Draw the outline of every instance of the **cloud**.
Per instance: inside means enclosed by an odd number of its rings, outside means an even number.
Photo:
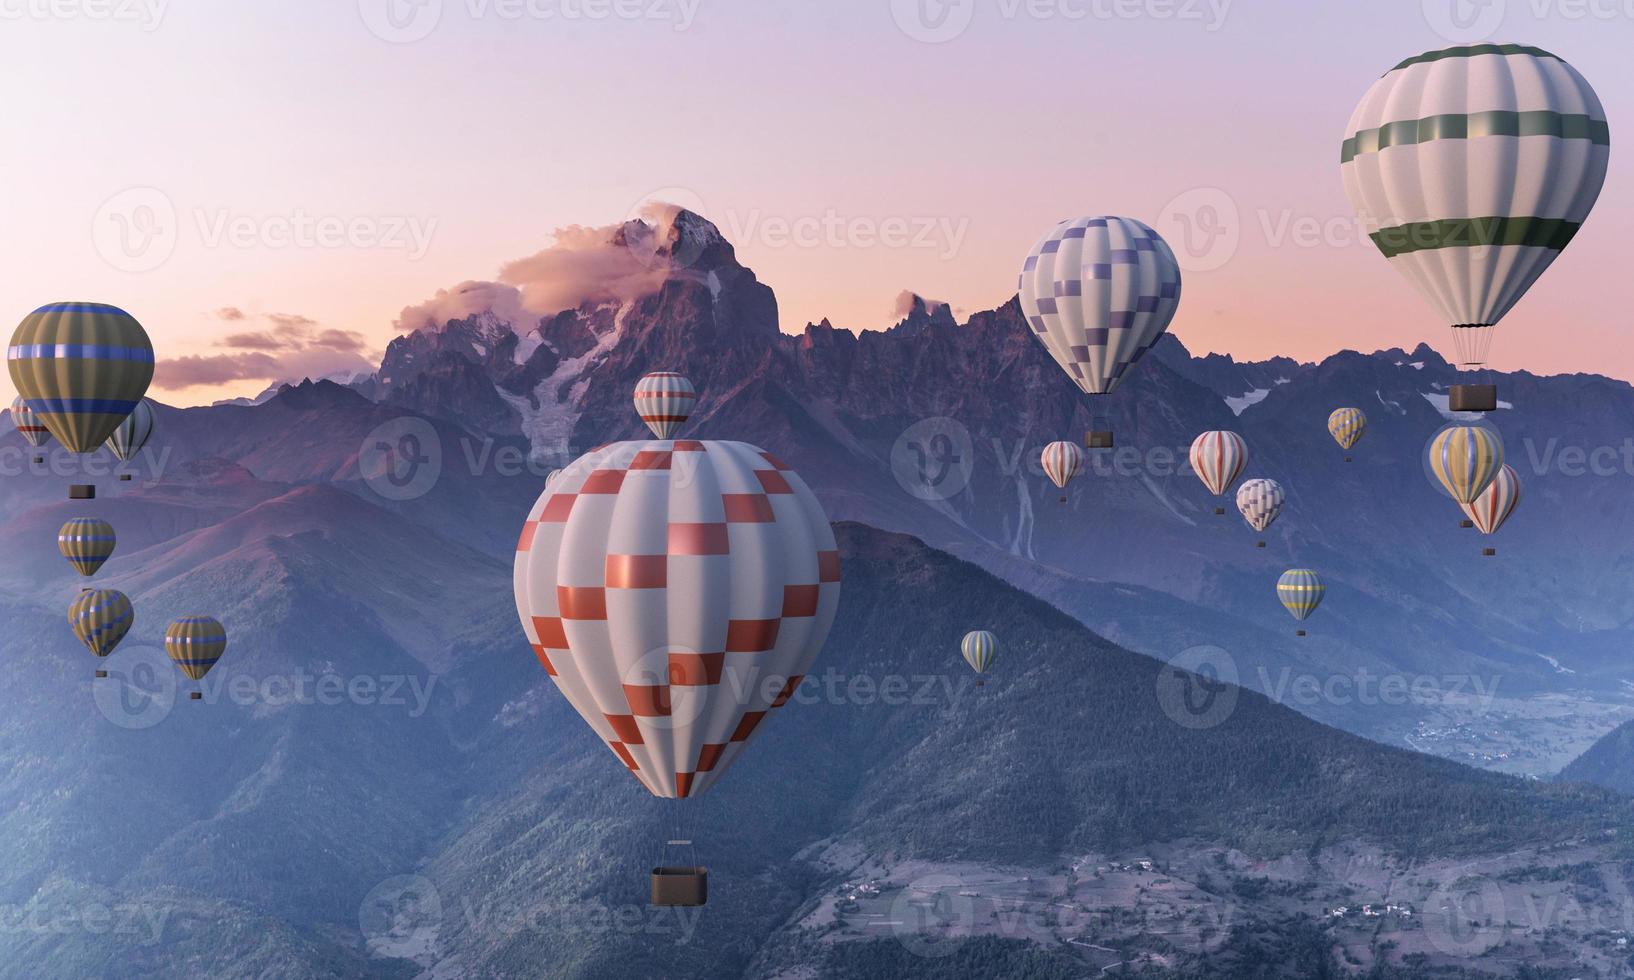
[[[160,361],[155,370],[155,387],[168,390],[241,381],[274,383],[372,372],[375,368],[365,338],[359,332],[321,327],[318,321],[304,315],[280,313],[251,316],[232,306],[218,311],[217,318],[230,322],[263,321],[268,327],[230,333],[214,343],[226,353],[189,355]]]
[[[909,290],[904,290],[899,293],[894,302],[893,316],[900,320],[907,317],[912,311],[913,305],[916,300],[924,304],[927,313],[934,315],[940,310],[949,308],[949,304],[943,301],[926,299]]]
[[[405,308],[395,323],[400,332],[442,328],[450,320],[467,318],[489,309],[519,330],[528,331],[540,318],[589,303],[628,302],[656,292],[674,271],[669,261],[655,252],[654,244],[669,241],[670,229],[679,208],[658,204],[643,210],[649,229],[628,225],[593,227],[573,225],[555,230],[551,244],[536,253],[504,263],[496,280],[469,280],[438,292],[427,301]]]

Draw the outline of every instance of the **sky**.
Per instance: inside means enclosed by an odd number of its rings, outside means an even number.
[[[949,304],[961,315],[1005,303],[1027,250],[1061,217],[1107,213],[1145,219],[1171,239],[1186,271],[1184,302],[1171,328],[1192,350],[1316,359],[1343,348],[1451,347],[1445,326],[1362,236],[1339,183],[1338,146],[1351,110],[1371,82],[1403,57],[1458,41],[1489,39],[1537,44],[1568,59],[1598,90],[1616,140],[1634,111],[1634,0],[1396,0],[1317,4],[1301,0],[300,0],[254,4],[198,0],[0,0],[0,54],[12,96],[0,118],[0,170],[12,192],[0,198],[0,309],[16,320],[47,301],[113,301],[142,320],[160,353],[163,402],[187,405],[260,392],[271,380],[372,366],[404,313],[463,281],[493,279],[566,236],[627,219],[656,199],[694,208],[714,221],[778,298],[785,332],[823,318],[855,330],[890,326],[903,289]],[[1570,248],[1498,329],[1492,365],[1548,373],[1592,370],[1634,380],[1634,340],[1627,336],[1634,278],[1621,271],[1634,234],[1634,183],[1629,154],[1616,147],[1600,204]]]

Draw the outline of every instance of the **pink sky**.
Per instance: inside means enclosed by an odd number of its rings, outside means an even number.
[[[278,4],[64,3],[9,6],[0,45],[14,97],[0,120],[0,167],[13,191],[0,204],[1,299],[15,321],[42,302],[73,298],[119,303],[145,322],[164,360],[190,359],[191,375],[222,380],[154,395],[184,405],[260,391],[274,377],[368,363],[392,336],[399,312],[465,280],[494,279],[507,264],[542,251],[559,227],[609,225],[656,197],[700,209],[736,241],[741,259],[778,292],[785,331],[823,317],[852,329],[887,327],[903,288],[971,312],[1005,302],[1029,246],[1060,217],[1109,212],[1145,219],[1167,235],[1190,269],[1174,330],[1193,350],[1319,358],[1341,347],[1448,346],[1445,327],[1358,233],[1338,179],[1338,144],[1352,107],[1371,81],[1402,57],[1445,44],[1460,30],[1539,45],[1569,59],[1598,89],[1618,141],[1634,88],[1626,63],[1634,26],[1622,4],[1589,0],[1413,0],[1339,7],[1282,0],[650,0],[299,0]],[[1634,379],[1634,345],[1623,335],[1634,284],[1622,271],[1634,222],[1628,155],[1616,148],[1600,205],[1568,251],[1499,329],[1493,364],[1548,373],[1589,369]]]

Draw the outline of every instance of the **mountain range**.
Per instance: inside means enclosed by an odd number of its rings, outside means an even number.
[[[1615,929],[1535,914],[1540,893],[1595,911],[1628,908],[1629,798],[1586,771],[1547,782],[1487,770],[1549,775],[1622,719],[1620,659],[1630,600],[1615,587],[1629,547],[1604,531],[1626,518],[1625,471],[1574,476],[1569,450],[1621,446],[1634,392],[1604,377],[1502,375],[1499,425],[1528,494],[1490,557],[1422,474],[1420,456],[1455,374],[1430,348],[1245,364],[1164,341],[1105,408],[1120,445],[1060,496],[1036,470],[1037,449],[1088,428],[1092,410],[1029,335],[1014,302],[960,321],[922,301],[892,330],[856,334],[824,322],[784,334],[774,297],[709,224],[684,212],[660,228],[626,226],[609,238],[668,270],[653,293],[515,321],[490,310],[400,336],[371,378],[295,383],[251,404],[159,409],[156,442],[92,503],[63,499],[88,465],[62,456],[0,475],[0,591],[4,777],[0,777],[0,976],[1077,976],[1111,967],[1151,976],[1492,975],[1619,975]],[[702,393],[686,434],[754,441],[801,471],[839,525],[845,583],[839,617],[812,679],[715,792],[677,808],[645,796],[569,709],[528,651],[510,602],[510,562],[518,526],[550,469],[593,445],[643,435],[628,395],[644,372],[680,370]],[[82,511],[109,519],[121,541],[96,582],[132,595],[138,624],[100,681],[60,617],[79,580],[54,551],[52,532]],[[1179,464],[1192,437],[1210,427],[1241,431],[1254,454],[1248,474],[1278,478],[1290,498],[1265,547]],[[690,917],[647,908],[644,873],[679,829],[695,840],[713,876],[710,906]],[[233,639],[197,702],[157,648],[161,623],[193,611],[221,617]],[[1274,597],[1276,574],[1293,564],[1321,569],[1329,595],[1301,639]],[[993,629],[1003,646],[991,683],[978,689],[956,650],[970,628]],[[1329,410],[1360,405],[1372,421],[1350,464],[1325,433]],[[1372,903],[1418,910],[1376,922],[1331,913]]]

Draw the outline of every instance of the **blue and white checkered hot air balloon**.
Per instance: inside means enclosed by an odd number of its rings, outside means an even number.
[[[1178,308],[1182,278],[1173,251],[1158,233],[1140,221],[1111,215],[1063,220],[1039,242],[1025,260],[1018,284],[1020,306],[1029,326],[1054,359],[1087,395],[1107,395],[1116,389],[1132,367],[1164,334]]]
[[[1555,54],[1525,45],[1482,43],[1428,52],[1403,61],[1373,84],[1352,114],[1341,150],[1341,171],[1347,195],[1383,256],[1451,323],[1459,366],[1472,370],[1485,362],[1492,329],[1567,246],[1593,207],[1605,178],[1609,156],[1609,126],[1602,104],[1584,77]],[[1489,411],[1496,406],[1490,390],[1469,408]]]

